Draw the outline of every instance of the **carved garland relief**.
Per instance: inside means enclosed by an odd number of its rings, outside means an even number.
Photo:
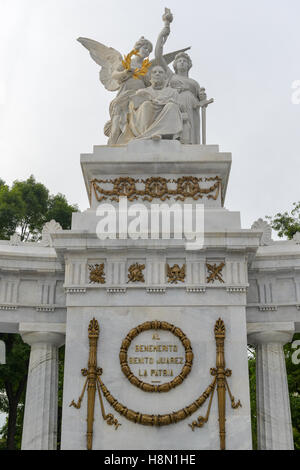
[[[169,179],[161,177],[151,177],[146,180],[127,176],[113,179],[95,179],[91,180],[91,187],[94,191],[95,196],[98,202],[109,199],[118,203],[120,197],[126,197],[131,202],[141,197],[143,201],[147,201],[151,202],[154,199],[160,199],[162,202],[175,196],[175,200],[182,201],[188,198],[195,200],[202,199],[204,195],[209,199],[217,200],[221,189],[221,178],[217,176],[215,177],[206,177],[202,178],[191,176],[183,176],[176,179]],[[209,188],[201,187],[199,182],[216,181]],[[105,189],[102,185],[112,185],[112,189]],[[175,184],[177,188],[172,188],[168,185],[171,183]],[[142,183],[143,187],[138,189],[137,185]]]

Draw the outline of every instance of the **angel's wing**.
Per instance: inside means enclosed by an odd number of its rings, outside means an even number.
[[[112,48],[104,45],[94,40],[79,37],[81,38],[76,39],[89,51],[91,57],[97,64],[101,66],[100,75],[99,73],[100,80],[107,90],[112,91],[117,91],[120,87],[120,83],[112,78],[112,74],[119,66],[122,61],[122,56],[119,52]]]
[[[169,53],[164,55],[163,57],[167,64],[169,64],[174,61],[175,58],[177,54],[184,52],[191,49],[191,47],[188,47],[186,48]]]
[[[179,50],[163,55],[163,58],[167,65],[168,65],[172,62],[173,62],[177,54],[184,52],[191,49],[191,47],[189,47]],[[155,59],[151,61],[151,68],[156,65],[160,65],[159,62],[159,60]]]

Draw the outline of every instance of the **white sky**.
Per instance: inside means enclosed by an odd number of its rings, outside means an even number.
[[[241,210],[243,227],[247,228],[258,218],[291,208],[293,202],[300,200],[299,182],[300,136],[300,105],[292,104],[292,83],[300,78],[300,0],[211,0],[204,2],[197,0],[153,0],[149,1],[93,0],[0,0],[0,177],[10,184],[16,179],[22,180],[33,174],[54,193],[61,192],[66,195],[70,203],[78,203],[81,210],[87,208],[88,202],[79,163],[79,154],[92,152],[93,145],[106,144],[103,127],[108,118],[108,105],[115,95],[105,90],[98,78],[99,67],[91,59],[87,51],[75,39],[80,36],[91,38],[113,47],[125,55],[142,34],[154,43],[163,25],[161,18],[166,5],[175,14],[165,51],[169,52],[187,46],[192,46],[191,55],[194,64],[189,76],[196,78],[216,102],[208,107],[208,144],[219,144],[221,151],[233,152],[233,163],[225,205],[229,210]]]

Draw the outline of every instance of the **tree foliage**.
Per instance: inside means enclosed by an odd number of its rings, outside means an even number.
[[[49,194],[49,190],[41,183],[36,182],[35,178],[31,175],[26,181],[15,181],[10,189],[1,179],[0,186],[0,239],[7,239],[17,231],[20,235],[22,241],[35,240],[39,239],[43,225],[54,218],[64,229],[70,228],[71,216],[72,212],[79,210],[76,205],[69,205],[64,195],[58,194],[54,196]]]
[[[21,440],[21,433],[23,417],[27,374],[29,359],[30,347],[23,342],[19,334],[0,334],[0,339],[6,343],[6,364],[0,366],[0,389],[2,393],[0,403],[0,411],[8,413],[6,423],[1,430],[2,437],[6,439],[6,448],[11,450],[19,448]]]
[[[293,428],[294,444],[296,450],[300,450],[300,364],[296,364],[293,357],[293,353],[296,351],[292,347],[294,341],[300,340],[300,333],[296,333],[293,338],[293,342],[286,345],[284,347],[286,362],[287,376],[289,392],[291,412],[292,424]]]
[[[255,349],[251,347],[248,347],[248,361],[249,375],[250,397],[251,420],[252,432],[252,441],[253,449],[256,450],[257,448],[257,420],[256,397],[256,358]]]
[[[271,226],[274,230],[278,232],[278,236],[282,237],[286,236],[288,239],[292,239],[295,233],[300,231],[300,201],[297,203],[293,203],[293,209],[289,212],[278,213],[274,216],[265,216],[269,221]]]

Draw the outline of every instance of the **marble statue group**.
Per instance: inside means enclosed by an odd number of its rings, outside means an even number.
[[[194,144],[205,143],[205,108],[214,100],[207,100],[205,89],[201,87],[197,81],[189,77],[189,72],[192,66],[191,58],[186,52],[189,47],[164,55],[164,46],[170,33],[170,25],[173,20],[173,16],[170,10],[166,8],[163,17],[164,27],[158,37],[155,48],[155,56],[154,60],[149,60],[149,56],[153,50],[153,44],[147,39],[142,37],[136,42],[132,51],[123,58],[119,52],[96,41],[84,37],[77,40],[89,50],[91,56],[96,63],[101,66],[100,75],[100,81],[108,91],[117,91],[117,95],[112,101],[109,108],[110,120],[105,124],[104,133],[108,138],[108,145],[115,145],[126,144],[133,139],[172,140],[177,139],[183,144]],[[202,116],[202,139],[200,133],[200,108]],[[173,70],[168,66],[173,62]]]

